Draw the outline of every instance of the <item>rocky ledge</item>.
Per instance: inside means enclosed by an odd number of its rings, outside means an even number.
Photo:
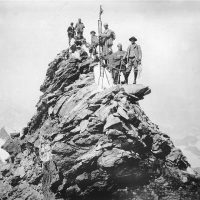
[[[62,51],[49,66],[44,83],[40,88],[43,93],[37,105],[37,112],[23,130],[21,137],[10,138],[2,147],[11,154],[7,163],[0,167],[0,199],[19,200],[34,200],[75,199],[128,200],[144,200],[148,199],[157,200],[200,199],[199,183],[199,177],[191,168],[181,150],[176,148],[167,134],[161,132],[156,124],[151,122],[139,105],[139,101],[152,91],[147,87],[142,85],[117,85],[105,90],[99,91],[94,83],[92,68],[92,61],[83,56],[81,61],[69,59],[67,55],[68,51]]]

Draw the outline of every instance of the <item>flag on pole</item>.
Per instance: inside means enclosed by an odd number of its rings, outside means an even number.
[[[98,14],[102,15],[103,11],[101,4],[100,6],[100,13]]]

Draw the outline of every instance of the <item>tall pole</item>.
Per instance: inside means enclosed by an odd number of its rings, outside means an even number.
[[[100,77],[102,81],[102,84],[101,84],[103,88],[104,72],[105,74],[105,75],[107,79],[109,85],[110,85],[108,77],[106,73],[105,68],[103,65],[102,56],[103,48],[101,42],[102,42],[101,39],[100,34],[101,36],[102,30],[102,23],[101,16],[103,12],[102,6],[100,4],[100,10],[99,15],[98,26],[99,42],[99,51],[100,67],[100,74],[98,83],[98,85],[100,81]]]
[[[100,5],[99,19],[98,22],[98,27],[99,41],[99,59],[101,57],[102,51],[101,39],[100,35],[102,34],[102,23],[101,16],[103,12],[102,6]],[[101,58],[100,60],[102,60]]]
[[[104,70],[102,70],[102,52],[101,37],[100,36],[102,32],[102,23],[101,16],[103,12],[102,6],[100,5],[99,17],[98,22],[98,28],[99,42],[99,53],[100,67],[100,74],[98,83],[99,85],[100,77],[103,77]]]

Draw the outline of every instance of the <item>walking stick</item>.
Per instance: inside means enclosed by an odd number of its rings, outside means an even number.
[[[100,77],[102,77],[102,57],[101,59],[102,53],[101,40],[100,35],[102,32],[102,23],[101,16],[103,12],[102,6],[100,4],[100,10],[99,14],[98,27],[99,41],[99,58],[100,62],[99,60],[100,64],[100,72],[99,77],[98,84],[99,86]]]
[[[121,73],[122,63],[122,59],[121,57],[120,63],[120,67],[118,77],[118,83],[122,84],[121,83],[120,79]]]

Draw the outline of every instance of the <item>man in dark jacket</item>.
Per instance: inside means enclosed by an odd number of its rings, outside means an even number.
[[[122,44],[120,43],[116,46],[118,47],[118,51],[114,53],[110,56],[109,63],[110,68],[111,68],[113,80],[114,80],[114,84],[118,84],[121,83],[120,75],[121,71],[125,76],[126,65],[125,64],[125,60],[124,58],[126,54],[126,50],[125,52],[122,48]]]
[[[71,22],[71,23],[67,30],[68,34],[69,43],[69,47],[71,44],[71,39],[75,37],[75,29],[73,25],[73,22]]]

